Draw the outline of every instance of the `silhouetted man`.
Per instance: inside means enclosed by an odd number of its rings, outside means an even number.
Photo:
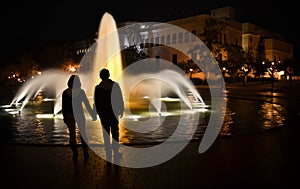
[[[104,68],[100,72],[100,77],[102,81],[95,87],[94,96],[95,107],[100,119],[102,125],[104,142],[106,149],[106,156],[107,160],[111,160],[112,154],[112,149],[114,152],[114,157],[119,158],[115,156],[120,156],[119,151],[119,120],[123,115],[124,107],[124,103],[121,89],[118,83],[113,81],[109,79],[110,75],[109,70]],[[111,150],[110,135],[112,136],[112,148]]]

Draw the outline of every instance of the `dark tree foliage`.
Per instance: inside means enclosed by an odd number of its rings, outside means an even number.
[[[266,58],[265,45],[265,41],[264,36],[262,33],[259,38],[259,39],[256,51],[256,59],[253,65],[253,67],[256,71],[256,76],[259,76],[265,72],[265,70],[262,63],[265,62],[266,62]]]

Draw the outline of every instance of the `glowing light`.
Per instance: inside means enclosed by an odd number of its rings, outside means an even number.
[[[9,105],[4,105],[0,106],[2,108],[8,108],[12,106]]]
[[[9,112],[17,110],[15,109],[5,109],[5,111]]]
[[[48,98],[44,98],[43,101],[55,101],[55,99]]]
[[[70,69],[68,69],[72,72],[75,72],[76,70],[76,68],[74,67],[70,67]]]
[[[19,114],[21,112],[18,110],[13,110],[15,111],[11,111],[7,113],[14,115],[15,114]]]
[[[182,100],[179,98],[172,98],[168,97],[159,98],[162,100],[162,101],[171,102],[177,102]]]
[[[19,112],[19,110],[17,109],[6,109],[4,110],[10,114],[18,114]]]
[[[56,115],[52,114],[36,114],[36,117],[39,118],[52,118],[56,117]]]
[[[139,121],[137,120],[143,117],[140,115],[127,115],[123,117],[126,119],[132,120],[135,121]]]

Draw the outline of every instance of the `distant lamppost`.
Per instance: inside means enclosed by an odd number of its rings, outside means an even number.
[[[246,63],[243,67],[242,65],[241,71],[242,69],[242,74],[243,86],[245,86],[245,82],[247,77],[245,76],[247,76],[249,72],[248,66]]]
[[[190,73],[190,79],[192,79],[192,75],[193,69],[191,68],[189,69]]]
[[[292,63],[290,62],[286,70],[286,71],[289,75],[289,87],[292,87],[292,83],[293,71]]]
[[[274,61],[271,62],[271,66],[268,70],[271,74],[271,85],[272,83],[271,87],[272,85],[271,89],[273,94],[274,90],[274,79],[275,65]]]
[[[262,78],[262,82],[264,82],[265,72],[265,61],[262,61],[262,70],[263,74]]]
[[[225,80],[226,67],[223,67],[222,70],[223,76]]]

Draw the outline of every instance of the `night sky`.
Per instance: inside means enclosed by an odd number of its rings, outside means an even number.
[[[286,40],[294,45],[294,55],[298,57],[300,46],[300,38],[297,36],[300,31],[298,24],[297,15],[299,11],[295,1],[290,0],[267,2],[260,0],[245,1],[239,0],[195,0],[173,1],[134,1],[130,0],[126,1],[114,0],[24,0],[12,0],[8,2],[2,2],[0,13],[1,25],[1,56],[7,56],[26,49],[35,48],[53,42],[80,40],[97,32],[100,20],[102,16],[106,11],[112,14],[117,23],[125,21],[156,22],[166,22],[171,20],[205,13],[210,14],[210,10],[224,6],[231,6],[235,9],[237,20],[247,22],[251,22],[257,25],[282,34]],[[162,6],[162,4],[168,4],[168,8]]]

